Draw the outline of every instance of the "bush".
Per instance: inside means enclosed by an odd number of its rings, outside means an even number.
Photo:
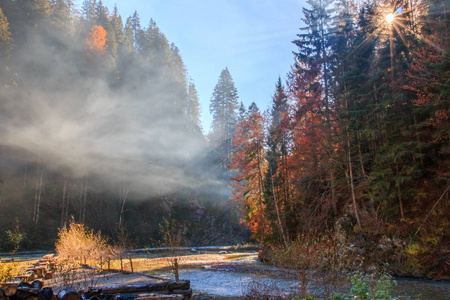
[[[316,238],[302,236],[298,236],[296,240],[286,247],[273,248],[272,262],[276,265],[281,267],[295,270],[298,274],[300,283],[301,295],[305,299],[308,295],[307,290],[310,280],[316,281],[325,291],[327,298],[333,292],[343,287],[348,281],[345,275],[348,266],[355,258],[353,248],[334,235],[333,237],[323,236]],[[311,277],[306,275],[311,273]]]
[[[16,263],[10,262],[12,263],[0,263],[0,283],[8,281],[13,279],[15,277],[14,276],[18,275],[18,268]]]
[[[373,275],[366,275],[361,273],[357,273],[351,277],[352,286],[350,290],[350,294],[351,298],[359,299],[364,300],[389,300],[393,299],[391,295],[393,287],[396,283],[389,274]]]
[[[259,280],[255,278],[243,287],[243,298],[246,300],[282,300],[295,299],[294,295],[286,294],[282,288],[278,286],[274,283],[266,282]]]
[[[92,263],[96,264],[102,260],[102,256],[104,256],[106,251],[106,239],[102,237],[100,232],[95,233],[84,225],[75,223],[72,219],[68,227],[65,227],[60,230],[58,236],[59,237],[56,243],[56,250],[60,262],[65,261],[70,264],[83,264]]]

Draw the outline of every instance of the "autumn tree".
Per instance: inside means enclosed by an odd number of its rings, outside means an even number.
[[[59,263],[63,263],[66,262],[70,264],[85,264],[88,262],[99,262],[106,249],[106,239],[102,236],[100,232],[96,233],[83,224],[76,223],[73,219],[68,226],[60,229],[55,246],[59,259]]]
[[[265,153],[264,120],[255,103],[252,103],[249,108],[248,116],[236,124],[235,132],[232,138],[232,143],[233,151],[231,157],[230,169],[234,171],[235,175],[232,179],[234,183],[233,188],[233,199],[242,205],[244,212],[246,221],[253,233],[253,236],[259,241],[264,241],[266,237],[270,232],[269,223],[266,216],[267,213],[264,198],[264,178],[267,168],[267,164],[264,157]]]
[[[273,97],[272,106],[270,113],[270,123],[268,126],[267,149],[266,158],[268,165],[264,181],[264,200],[266,207],[266,214],[271,223],[274,232],[281,237],[284,242],[288,243],[289,237],[289,233],[287,229],[286,218],[290,213],[290,194],[288,167],[287,163],[289,146],[289,109],[286,94],[280,77],[276,85],[276,90]]]
[[[324,119],[322,126],[327,140],[324,146],[327,153],[323,158],[322,164],[328,171],[327,185],[331,195],[330,199],[331,205],[328,205],[336,212],[337,195],[336,188],[336,180],[335,159],[337,155],[335,152],[335,146],[336,142],[335,135],[335,105],[331,88],[332,86],[331,81],[332,79],[330,67],[330,29],[332,22],[332,10],[331,5],[333,1],[329,0],[322,1],[310,0],[306,2],[310,7],[304,7],[303,12],[304,16],[303,20],[306,26],[300,29],[301,31],[293,42],[297,47],[295,54],[297,60],[296,67],[292,71],[303,73],[299,76],[307,76],[311,96],[317,98],[321,105],[319,110]]]
[[[88,37],[85,39],[86,43],[87,49],[93,53],[95,55],[96,55],[100,56],[105,54],[106,52],[107,45],[106,44],[106,32],[103,27],[99,26],[94,26],[91,30]]]
[[[9,31],[9,25],[8,21],[1,8],[0,9],[0,55],[1,59],[3,59],[8,56],[9,53],[11,49],[12,43],[11,33]]]

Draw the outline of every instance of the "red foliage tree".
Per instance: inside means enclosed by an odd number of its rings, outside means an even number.
[[[253,237],[261,241],[269,230],[268,223],[264,215],[265,207],[263,201],[263,174],[265,173],[266,165],[264,158],[264,119],[257,109],[252,109],[249,115],[236,125],[235,133],[232,139],[232,145],[234,149],[229,168],[233,170],[236,174],[232,179],[234,182],[233,197],[235,201],[243,204],[246,215],[245,220],[247,224],[253,233]]]
[[[108,46],[106,43],[107,39],[106,37],[107,33],[105,29],[101,26],[93,26],[90,32],[88,37],[85,40],[87,48],[91,52],[96,55],[105,55],[106,53],[106,49]]]

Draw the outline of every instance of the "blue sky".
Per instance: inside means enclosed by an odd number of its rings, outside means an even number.
[[[247,107],[254,101],[262,112],[269,107],[275,88],[275,83],[280,75],[283,81],[293,62],[292,51],[296,51],[292,42],[302,26],[302,7],[305,1],[284,0],[137,0],[103,0],[103,5],[107,6],[111,12],[116,3],[124,22],[136,10],[140,17],[142,26],[146,28],[151,17],[170,42],[174,43],[179,49],[185,65],[197,88],[201,105],[201,119],[204,132],[208,134],[212,119],[209,110],[210,99],[221,72],[227,66],[237,87],[240,101]],[[82,0],[75,1],[77,8],[81,7]]]

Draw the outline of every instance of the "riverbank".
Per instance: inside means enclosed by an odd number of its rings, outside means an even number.
[[[276,268],[258,261],[258,253],[254,251],[240,252],[227,251],[227,253],[199,253],[180,256],[180,280],[190,280],[193,291],[193,299],[198,300],[220,299],[218,300],[240,299],[252,289],[285,295],[298,295],[300,288],[296,273],[285,269]],[[103,272],[88,270],[82,274],[84,281],[79,280],[75,288],[81,290],[90,286],[104,286],[130,284],[141,284],[150,282],[149,276],[159,277],[170,280],[175,279],[166,258],[153,256],[133,258],[135,273]],[[397,284],[394,288],[394,294],[398,300],[450,300],[450,282],[415,279],[395,277]],[[316,295],[320,298],[323,293],[319,282],[313,278],[309,278],[308,292]],[[64,284],[57,276],[53,279],[46,281],[46,286],[53,287],[56,291]],[[124,269],[128,270],[130,267],[129,262],[124,261]]]

